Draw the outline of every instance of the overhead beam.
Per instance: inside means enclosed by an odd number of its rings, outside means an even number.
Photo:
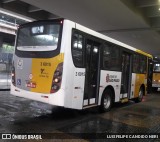
[[[33,13],[28,12],[29,8],[30,5],[27,3],[22,2],[22,1],[17,0],[14,2],[9,4],[5,4],[1,3],[1,0],[0,3],[0,9],[4,10],[11,11],[14,13],[16,13],[20,15],[24,15],[24,17],[31,17],[28,19],[39,20],[46,19],[48,16],[48,12],[45,13],[43,10],[37,10],[39,9],[35,10],[38,12],[31,12]]]
[[[32,13],[30,12],[36,12],[41,10],[43,10],[39,8],[31,5],[30,4],[28,12]]]
[[[146,16],[151,18],[154,17],[160,17],[160,15],[159,6],[154,6],[156,7],[151,7],[147,8],[143,11],[145,11]]]
[[[49,18],[48,17],[49,13],[47,11],[41,10],[40,11],[29,13],[28,11],[27,15],[32,17],[33,18],[37,20],[43,20],[41,19],[45,20]]]
[[[143,19],[148,25],[150,25],[150,21],[148,17],[146,17],[145,13],[144,13],[142,8],[136,8],[135,5],[136,2],[140,0],[121,0],[125,5],[137,15]]]
[[[55,15],[50,13],[48,17],[48,19],[54,19],[61,18],[59,16]]]
[[[159,4],[158,0],[136,0],[136,7],[148,7],[155,6],[159,5]]]
[[[9,3],[17,0],[2,0],[2,3]]]
[[[0,8],[0,13],[2,13],[8,15],[12,17],[16,17],[15,18],[19,19],[30,22],[34,20],[36,20],[28,16],[23,14],[24,15],[20,14],[16,13],[18,12],[8,10],[3,8]]]

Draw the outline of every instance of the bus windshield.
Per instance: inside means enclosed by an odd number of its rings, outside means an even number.
[[[154,72],[160,72],[160,64],[154,64],[153,71]]]
[[[24,51],[52,51],[57,49],[58,41],[59,40],[60,26],[59,24],[47,23],[42,23],[44,24],[33,25],[25,26],[21,28],[19,28],[17,40],[17,50]]]

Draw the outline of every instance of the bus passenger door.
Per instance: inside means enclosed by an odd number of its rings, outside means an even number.
[[[99,44],[90,40],[88,40],[86,41],[85,52],[85,65],[86,69],[85,78],[84,97],[84,101],[83,104],[84,108],[86,106],[98,104],[98,100],[99,86],[100,67],[100,62],[99,64],[100,59],[98,58],[100,58],[99,54],[100,54],[99,48]]]
[[[151,93],[152,85],[153,71],[153,62],[151,58],[148,58],[148,64],[147,77],[147,92],[148,94]]]
[[[123,52],[122,55],[122,71],[121,86],[121,90],[122,98],[130,98],[129,94],[130,96],[131,82],[131,55],[129,53],[125,52]]]

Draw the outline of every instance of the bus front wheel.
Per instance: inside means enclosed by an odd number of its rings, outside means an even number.
[[[112,100],[112,91],[109,89],[107,89],[103,94],[102,96],[100,108],[100,112],[106,112],[110,110],[112,106],[113,101]]]

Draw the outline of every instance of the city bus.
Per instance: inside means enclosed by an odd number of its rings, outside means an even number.
[[[102,112],[109,111],[115,102],[121,102],[123,103],[133,99],[136,102],[141,102],[146,93],[148,74],[147,76],[148,60],[152,58],[152,56],[146,53],[121,42],[101,34],[79,24],[66,19],[54,19],[56,20],[40,21],[35,21],[19,26],[16,39],[15,48],[15,52],[13,62],[12,73],[11,94],[20,97],[28,98],[29,99],[46,103],[57,106],[74,109],[79,109],[79,110],[97,106]]]
[[[159,87],[160,89],[160,62],[159,61],[154,59],[153,62],[153,71],[152,84],[152,89],[153,91],[157,91],[158,89]]]

